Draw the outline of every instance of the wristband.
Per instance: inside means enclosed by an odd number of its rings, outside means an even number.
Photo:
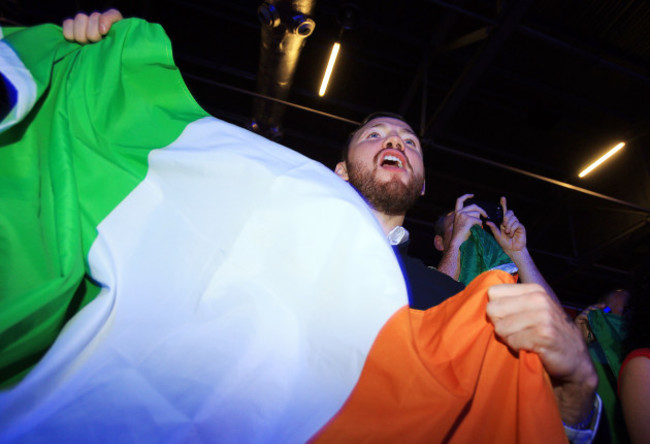
[[[574,425],[569,425],[563,422],[563,426],[571,428],[578,430],[584,430],[589,429],[593,419],[595,411],[595,405],[594,405],[586,419],[579,423]]]

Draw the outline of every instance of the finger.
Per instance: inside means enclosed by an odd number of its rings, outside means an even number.
[[[462,217],[463,216],[468,216],[473,217],[480,218],[481,216],[484,212],[481,208],[473,204],[471,205],[463,208],[457,212],[458,215]]]
[[[456,199],[455,211],[460,211],[463,207],[466,200],[473,197],[475,195],[473,194],[465,194]]]
[[[110,9],[101,14],[99,21],[99,31],[102,35],[106,35],[109,31],[113,23],[115,23],[123,19],[123,17],[119,10],[115,9]]]
[[[510,318],[514,319],[519,318],[526,321],[526,323],[520,323],[515,326],[519,329],[530,327],[528,316],[541,316],[542,313],[547,313],[549,310],[548,304],[538,296],[534,295],[529,295],[525,296],[513,296],[488,302],[486,309],[487,314],[489,319],[494,322]]]
[[[502,205],[503,214],[505,215],[507,212],[507,200],[505,196],[501,196],[500,201],[501,207]]]
[[[493,322],[495,333],[497,337],[504,341],[509,347],[515,351],[525,350],[533,352],[539,352],[541,346],[536,329],[531,327],[521,328],[507,323],[507,320],[502,320],[497,322]],[[516,319],[521,321],[521,316]]]
[[[511,226],[510,227],[510,233],[516,233],[519,228],[522,227],[521,222],[519,222],[519,219],[515,218],[515,219]]]
[[[581,315],[586,316],[584,317],[588,316],[589,312],[596,310],[598,310],[604,308],[605,304],[604,303],[600,303],[598,304],[597,304],[589,306],[583,310],[580,314]]]
[[[487,214],[485,210],[479,206],[475,204],[472,204],[459,210],[459,213],[469,214],[480,219],[481,216],[487,218]]]
[[[574,321],[577,322],[584,323],[588,323],[588,318],[586,314],[582,313],[578,314],[580,315],[577,315]]]
[[[522,283],[518,284],[500,284],[489,287],[488,292],[489,301],[514,296],[519,296],[537,293],[545,293],[543,289],[540,285],[532,283]]]
[[[506,232],[509,235],[513,235],[520,226],[519,220],[515,218],[510,220],[509,220]]]
[[[515,296],[488,302],[486,312],[495,329],[498,336],[507,340],[508,344],[518,349],[523,348],[531,350],[532,344],[548,344],[552,339],[565,320],[563,316],[559,316],[555,311],[555,307],[549,305],[543,296],[537,295]],[[519,338],[513,343],[512,338]]]
[[[501,231],[499,229],[496,225],[496,224],[489,220],[485,222],[488,226],[495,238],[497,238],[501,235]]]
[[[73,29],[74,36],[74,40],[79,43],[83,44],[88,42],[86,35],[87,26],[88,22],[88,16],[82,13],[78,13],[74,19],[74,31]]]
[[[512,211],[507,211],[509,212],[504,213],[503,219],[501,223],[501,227],[502,231],[504,231],[508,232],[513,223],[517,220]]]
[[[97,42],[101,40],[102,36],[99,31],[99,24],[100,12],[92,12],[88,18],[88,22],[86,30],[86,36],[89,42]]]
[[[553,309],[546,302],[543,297],[535,293],[526,295],[512,296],[494,300],[490,300],[487,305],[486,310],[488,317],[493,323],[498,333],[505,336],[530,328],[546,325],[550,323]]]
[[[65,19],[62,25],[64,38],[69,41],[74,41],[74,20],[71,18],[67,18],[69,19]]]
[[[582,312],[586,314],[585,315],[592,311],[597,310],[605,309],[606,305],[605,303],[598,303],[589,306]]]
[[[557,350],[557,334],[552,327],[544,325],[540,325],[523,328],[518,328],[510,329],[508,325],[503,321],[494,325],[496,336],[500,339],[511,349],[518,352],[524,350],[538,354],[548,372],[554,376],[559,377],[568,373],[563,367],[562,361],[567,361],[567,359],[558,359],[562,350]],[[585,340],[576,326],[581,341]],[[567,367],[572,367],[574,364],[563,364]]]
[[[454,223],[454,232],[463,233],[468,232],[471,227],[475,225],[481,226],[482,222],[477,212],[475,217],[470,215],[460,213],[458,219]]]

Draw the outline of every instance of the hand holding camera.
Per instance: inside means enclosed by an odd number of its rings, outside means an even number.
[[[492,221],[495,225],[500,226],[503,220],[503,209],[500,203],[492,202],[470,198],[464,202],[464,206],[468,207],[472,205],[476,205],[485,211],[486,215],[481,215],[481,222]]]
[[[458,249],[463,242],[469,238],[470,234],[470,230],[472,226],[477,225],[482,226],[482,219],[487,217],[485,210],[475,203],[467,205],[465,202],[469,200],[475,195],[471,194],[464,194],[457,199],[454,211],[452,215],[453,217],[452,223],[453,231],[452,231],[450,247]]]
[[[489,228],[497,241],[504,251],[511,257],[515,254],[526,249],[526,232],[525,228],[519,221],[512,210],[507,210],[507,200],[503,195],[500,199],[500,205],[502,212],[502,221],[498,224],[487,218],[485,223]],[[495,215],[497,221],[498,219]]]
[[[492,234],[503,249],[509,256],[525,249],[526,245],[526,233],[525,228],[519,221],[512,211],[507,209],[507,200],[502,196],[499,203],[493,203],[485,200],[475,199],[473,194],[464,194],[457,199],[453,218],[453,228],[451,245],[457,248],[469,237],[471,227],[475,225],[481,226]]]

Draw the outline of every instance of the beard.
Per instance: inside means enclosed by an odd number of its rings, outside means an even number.
[[[387,182],[379,182],[374,175],[371,169],[365,168],[361,165],[349,164],[348,169],[349,182],[364,198],[372,208],[387,215],[394,216],[405,214],[413,205],[419,197],[422,191],[424,183],[424,179],[423,175],[413,175],[411,182],[406,184],[396,177]]]

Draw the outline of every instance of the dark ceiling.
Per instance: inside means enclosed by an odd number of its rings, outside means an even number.
[[[650,95],[650,4],[645,1],[589,0],[499,1],[465,0],[337,1],[275,0],[278,10],[309,11],[317,27],[305,40],[292,82],[287,83],[283,107],[272,111],[278,120],[278,141],[333,168],[348,134],[366,114],[380,109],[399,112],[411,121],[425,143],[427,192],[406,220],[413,233],[415,252],[431,263],[438,261],[433,246],[432,224],[443,211],[452,208],[456,197],[468,191],[490,201],[506,194],[510,205],[527,228],[529,249],[561,300],[569,305],[584,306],[608,289],[633,285],[634,275],[647,273],[650,254],[650,137],[647,132]],[[263,0],[168,1],[17,1],[5,1],[0,9],[5,20],[25,24],[57,22],[79,10],[102,10],[114,4],[128,16],[137,16],[162,24],[171,38],[177,63],[197,101],[214,116],[248,127],[254,114],[254,100],[284,96],[258,84],[262,27],[257,11]],[[341,34],[341,22],[351,29],[343,30],[341,53],[327,94],[321,99],[317,93],[332,42]],[[581,180],[577,172],[620,140],[628,144],[610,163]]]

